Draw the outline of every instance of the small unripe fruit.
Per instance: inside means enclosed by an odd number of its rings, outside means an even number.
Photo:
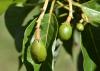
[[[78,23],[76,26],[76,27],[79,31],[83,31],[84,29],[84,25],[82,23]]]
[[[64,23],[60,26],[59,30],[59,34],[61,39],[64,40],[69,40],[71,38],[72,34],[72,28],[70,24],[68,23]]]
[[[46,48],[42,42],[40,41],[34,40],[32,44],[31,50],[31,54],[33,59],[36,63],[40,63],[45,61],[47,54]]]

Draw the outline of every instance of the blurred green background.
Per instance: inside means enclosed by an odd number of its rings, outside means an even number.
[[[20,55],[16,50],[15,46],[15,42],[13,38],[8,31],[5,24],[4,15],[1,15],[0,18],[0,71],[18,71],[19,60],[18,57]],[[62,48],[61,48],[59,56],[55,65],[55,71],[77,71],[75,67],[72,62],[71,58],[68,53],[66,54],[65,50]],[[25,67],[23,66],[20,71],[26,71]]]

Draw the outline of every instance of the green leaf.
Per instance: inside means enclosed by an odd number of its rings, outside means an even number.
[[[84,46],[82,44],[81,47],[84,60],[84,65],[83,63],[84,69],[84,71],[94,71],[96,67],[96,65],[89,56]]]
[[[50,23],[48,22],[49,20],[49,16],[51,15],[47,14],[45,15],[44,16],[44,17],[42,21],[41,28],[42,32],[41,30],[41,38],[43,41],[47,46],[47,47],[51,45],[52,38],[54,40],[57,35],[58,27],[57,19],[56,19],[55,15],[52,14],[51,17]]]
[[[55,16],[55,15],[52,14],[51,17],[50,22],[47,21],[49,21],[49,17],[50,15],[49,14],[45,14],[43,20],[42,19],[40,30],[41,28],[41,39],[46,46],[47,48],[47,59],[41,64],[36,64],[32,59],[30,52],[31,45],[34,40],[34,36],[35,28],[36,19],[34,19],[26,29],[24,34],[23,45],[22,56],[22,60],[24,63],[28,71],[34,70],[35,71],[40,71],[38,70],[43,71],[52,71],[52,64],[53,66],[52,62],[53,64],[52,60],[53,62],[52,48],[56,47],[53,45],[55,38],[56,40],[58,29],[58,25],[57,20]]]
[[[83,3],[82,9],[84,13],[87,17],[89,22],[90,23],[94,26],[100,26],[100,18],[99,20],[100,16],[100,5],[96,0],[93,0],[89,1],[85,3]]]
[[[12,5],[12,0],[0,0],[0,15],[4,12],[5,12],[7,8],[8,8],[11,3]]]
[[[100,27],[96,28],[88,24],[88,25],[85,26],[85,29],[82,33],[82,43],[88,54],[90,58],[94,61],[97,66],[100,65],[100,47],[99,49],[100,45]]]
[[[27,17],[26,16],[22,25],[26,27],[27,27],[28,24],[26,23],[28,22],[40,14],[41,11],[39,10],[41,9],[40,5],[35,6],[33,9],[30,10],[32,11],[28,12]],[[25,13],[24,11],[23,13]],[[25,8],[24,7],[24,9],[25,9]]]
[[[33,71],[31,70],[38,71],[39,71],[40,65],[41,64],[35,64],[36,63],[32,60],[30,50],[31,44],[30,44],[32,36],[32,33],[34,33],[33,29],[35,29],[35,27],[36,19],[34,19],[26,29],[24,35],[23,43],[22,56],[22,60],[24,63],[26,67],[27,71]],[[33,66],[34,65],[34,68]]]
[[[41,7],[40,6],[35,8],[31,7],[26,7],[26,6],[21,8],[19,7],[14,6],[16,5],[11,5],[7,10],[4,17],[5,17],[5,22],[6,28],[7,28],[9,32],[12,36],[15,42],[16,48],[16,50],[20,53],[22,50],[22,46],[24,34],[25,29],[29,24],[30,20],[33,20],[33,17],[39,14],[39,10],[37,10]],[[21,64],[20,63],[19,68],[21,68]],[[10,19],[9,17],[10,15]],[[37,13],[34,13],[35,12]]]
[[[57,36],[58,29],[58,25],[57,20],[54,14],[51,15],[50,23],[49,21],[50,15],[48,14],[46,14],[43,19],[42,22],[41,27],[41,31],[42,29],[41,34],[42,36],[41,37],[42,41],[46,44],[47,50],[47,57],[46,61],[42,64],[40,71],[52,71],[52,66],[53,54],[52,56],[53,43],[55,39]]]
[[[95,63],[93,62],[88,53],[86,49],[83,45],[84,42],[82,42],[81,37],[81,33],[79,31],[75,31],[75,33],[77,40],[76,41],[79,47],[81,47],[82,52],[83,56],[83,61],[84,59],[83,64],[84,71],[94,71],[96,67]],[[86,41],[87,41],[87,40],[86,39]]]

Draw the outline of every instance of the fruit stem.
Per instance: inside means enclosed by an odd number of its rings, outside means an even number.
[[[73,11],[71,10],[73,10],[72,5],[72,0],[68,0],[69,6],[69,14],[67,18],[66,22],[70,23],[71,20],[73,15]]]
[[[36,29],[35,33],[36,31],[35,38],[36,40],[40,40],[40,25],[46,11],[49,1],[50,0],[45,0],[44,7],[43,5],[42,11],[37,21]]]
[[[88,19],[88,18],[83,12],[82,17],[84,20],[84,21],[89,22]]]
[[[83,23],[84,20],[82,18],[79,22],[79,23]]]
[[[88,24],[89,20],[88,22],[88,18],[83,12],[82,14],[82,18],[84,22],[83,25],[86,26],[84,25]]]

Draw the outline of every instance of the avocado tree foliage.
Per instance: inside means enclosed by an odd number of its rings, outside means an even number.
[[[27,70],[28,71],[54,71],[54,67],[56,62],[56,58],[58,54],[59,56],[59,52],[57,49],[61,48],[65,48],[66,52],[67,52],[71,51],[70,55],[72,58],[73,62],[76,62],[76,68],[77,66],[78,57],[81,50],[83,58],[83,67],[84,71],[97,71],[100,65],[100,0],[0,0],[0,15],[4,13],[5,23],[8,30],[11,34],[14,39],[15,39],[16,47],[21,54],[21,56],[20,54],[22,64],[24,64]],[[77,49],[79,53],[75,52],[75,48]],[[21,63],[19,66],[19,70],[21,67]]]

